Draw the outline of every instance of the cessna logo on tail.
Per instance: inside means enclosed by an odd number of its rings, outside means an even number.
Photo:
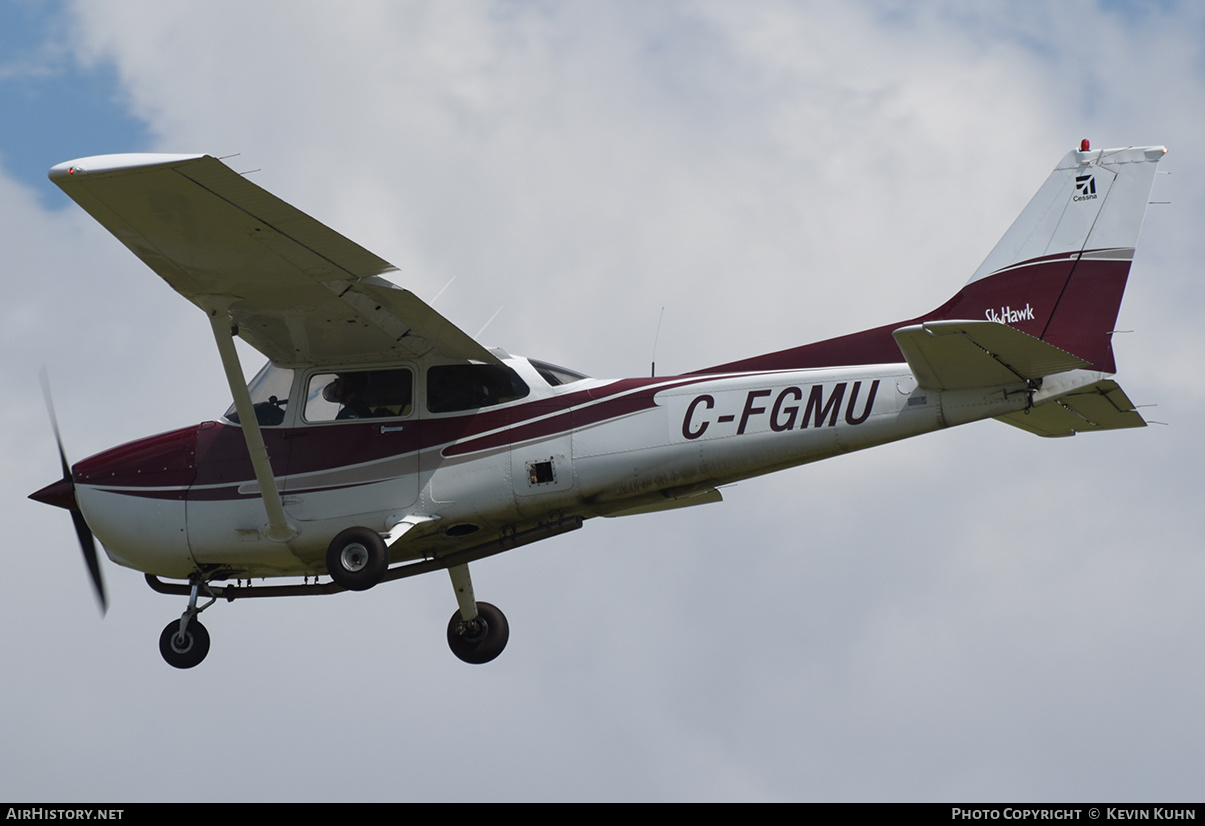
[[[1076,176],[1075,182],[1076,193],[1073,197],[1073,201],[1080,201],[1093,199],[1097,199],[1094,177],[1090,174]]]
[[[985,316],[987,320],[999,323],[1015,324],[1022,321],[1035,319],[1034,311],[1027,302],[1024,308],[1015,310],[1008,306],[1001,307],[999,311],[990,308],[985,311]]]

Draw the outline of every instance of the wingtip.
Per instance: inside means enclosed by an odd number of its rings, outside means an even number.
[[[59,183],[77,178],[120,173],[173,165],[206,157],[206,154],[174,154],[129,153],[85,157],[57,164],[49,170],[48,176],[51,181]]]

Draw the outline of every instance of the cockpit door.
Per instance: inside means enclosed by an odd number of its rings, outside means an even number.
[[[303,382],[297,420],[289,433],[288,475],[285,486],[285,509],[293,519],[308,521],[328,519],[347,520],[364,514],[363,524],[378,530],[376,523],[412,506],[418,498],[418,422],[413,409],[414,371],[407,367],[386,369],[362,370],[351,369],[308,374]]]

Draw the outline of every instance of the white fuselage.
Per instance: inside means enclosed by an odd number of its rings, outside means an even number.
[[[151,438],[84,461],[76,490],[81,510],[115,562],[161,576],[186,577],[199,567],[227,568],[233,576],[313,575],[323,572],[326,546],[350,522],[387,534],[407,517],[420,523],[390,548],[393,561],[436,556],[568,516],[621,515],[717,501],[716,486],[959,424],[1023,410],[1030,400],[1026,383],[945,392],[918,388],[906,364],[609,381],[586,379],[550,388],[524,358],[505,360],[532,388],[525,398],[468,414],[412,413],[404,417],[315,424],[303,422],[298,394],[307,376],[298,372],[286,418],[279,426],[263,428],[285,509],[299,533],[287,543],[268,539],[257,482],[243,458],[240,427],[227,421],[181,431],[159,449],[177,456],[194,443],[193,469],[185,475],[155,477],[154,468],[163,464]],[[225,448],[206,448],[216,434]],[[420,394],[413,410],[425,411]]]

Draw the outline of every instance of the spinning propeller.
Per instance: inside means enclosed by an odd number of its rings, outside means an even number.
[[[93,585],[103,614],[107,611],[107,599],[94,537],[76,501],[73,477],[64,449],[58,426],[46,372],[42,371],[40,376],[45,400],[58,447],[64,477],[32,494],[28,498],[47,504],[68,509],[71,513],[79,544],[90,573]]]

